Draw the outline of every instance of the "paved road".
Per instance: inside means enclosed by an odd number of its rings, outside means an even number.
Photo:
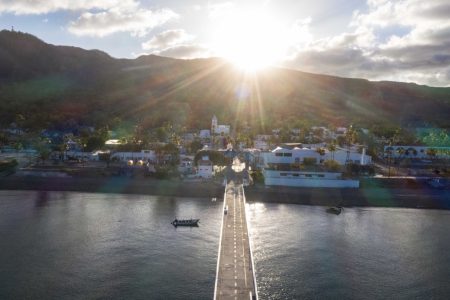
[[[236,184],[233,180],[226,186],[225,199],[225,204],[228,208],[227,214],[224,214],[223,219],[220,250],[218,264],[218,271],[216,281],[215,299],[251,299],[249,295],[256,295],[256,291],[254,282],[253,267],[251,259],[250,246],[245,211],[245,201],[244,192],[242,184]]]

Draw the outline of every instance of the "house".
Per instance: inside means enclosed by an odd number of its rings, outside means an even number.
[[[199,135],[200,138],[203,139],[210,139],[211,135],[211,131],[207,129],[202,129],[204,130],[200,130]]]
[[[301,164],[316,165],[322,164],[325,160],[330,159],[338,152],[338,155],[333,158],[342,160],[338,162],[342,164],[347,161],[347,157],[350,153],[346,150],[343,158],[341,152],[335,151],[333,154],[326,150],[319,151],[315,148],[296,147],[290,148],[286,147],[278,147],[272,151],[264,153],[264,175],[265,185],[301,187],[348,188],[359,188],[359,180],[343,179],[341,172],[324,172],[317,168],[310,168],[304,169],[297,167]],[[361,161],[368,162],[369,158],[359,160]],[[357,154],[360,156],[365,154]]]
[[[214,135],[229,135],[230,133],[230,125],[220,125],[219,126],[217,117],[214,115],[212,119],[211,126],[211,134]]]
[[[271,135],[256,135],[254,142],[254,147],[255,149],[259,149],[264,151],[269,150],[269,144],[271,137]]]
[[[180,157],[180,162],[178,166],[178,171],[182,174],[186,175],[187,174],[192,174],[194,170],[194,166],[193,168],[194,162],[192,157],[184,156],[185,157]]]
[[[188,144],[193,142],[196,138],[196,134],[191,132],[187,133],[184,133],[182,136],[182,140],[184,144]]]
[[[212,161],[210,161],[208,156],[204,156],[201,160],[199,160],[197,164],[198,166],[197,171],[198,169],[198,174],[197,172],[198,177],[203,178],[208,178],[206,179],[212,178],[213,174],[214,174],[213,169],[213,165]]]
[[[337,127],[335,131],[335,137],[340,136],[344,136],[347,132],[347,128],[345,127]]]

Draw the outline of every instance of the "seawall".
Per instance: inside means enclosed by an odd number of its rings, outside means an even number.
[[[333,206],[337,205],[346,206],[399,207],[445,209],[450,209],[450,190],[442,190],[431,188],[422,181],[412,180],[370,179],[361,181],[361,188],[357,189],[335,188],[314,188],[272,187],[261,185],[250,186],[245,188],[246,202],[267,202],[312,205]],[[9,176],[0,178],[0,190],[25,190],[91,192],[158,195],[165,196],[194,197],[222,197],[225,188],[220,184],[212,182],[195,182],[175,180],[159,180],[144,178],[110,177],[86,178],[76,177],[68,178],[30,177]]]
[[[143,194],[167,196],[204,197],[220,197],[223,193],[223,185],[212,182],[194,182],[175,180],[159,180],[144,178],[112,177],[85,178],[77,177],[33,177],[31,176],[27,177],[11,176],[9,177],[0,178],[0,190],[26,190],[49,191],[63,191],[86,192],[137,194]]]

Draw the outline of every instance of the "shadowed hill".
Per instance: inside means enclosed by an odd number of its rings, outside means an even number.
[[[0,117],[2,123],[7,124],[15,120],[18,113],[24,116],[26,127],[41,128],[70,121],[82,124],[107,124],[117,117],[123,120],[138,121],[146,127],[158,126],[167,121],[189,127],[208,126],[211,116],[215,114],[226,123],[245,121],[259,128],[275,127],[287,122],[294,123],[302,119],[338,125],[356,122],[363,124],[378,122],[397,124],[432,124],[443,127],[450,127],[450,88],[437,88],[407,83],[389,82],[371,82],[367,80],[334,77],[278,68],[269,69],[255,74],[244,74],[220,59],[179,60],[151,55],[132,59],[116,59],[98,50],[84,50],[80,48],[50,45],[29,34],[7,31],[0,31]]]

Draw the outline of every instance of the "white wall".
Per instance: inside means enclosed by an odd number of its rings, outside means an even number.
[[[198,176],[204,178],[211,178],[213,174],[213,166],[211,165],[199,165],[198,168]]]
[[[265,179],[265,185],[272,186],[278,186],[301,187],[307,187],[328,188],[359,188],[359,180],[344,180],[310,179],[298,179],[292,180],[294,179],[274,178]]]
[[[340,179],[341,173],[321,172],[295,172],[273,171],[267,171],[267,169],[264,173],[265,179],[265,185],[281,186],[302,187],[312,187],[335,188],[359,188],[359,180]],[[282,173],[288,176],[281,176]],[[295,173],[299,176],[294,176]],[[306,177],[307,175],[312,177]]]
[[[121,161],[136,160],[141,160],[145,161],[149,160],[152,161],[156,161],[156,155],[154,151],[152,150],[144,150],[140,152],[115,152],[111,157],[111,159],[116,158],[114,159],[118,159]]]

